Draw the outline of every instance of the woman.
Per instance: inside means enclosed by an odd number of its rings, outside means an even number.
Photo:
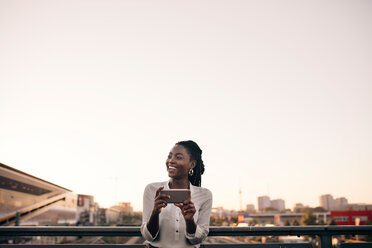
[[[170,180],[165,182],[151,183],[145,188],[143,200],[143,219],[141,229],[142,236],[147,240],[145,242],[148,247],[158,247],[165,248],[170,247],[174,248],[181,247],[199,247],[201,242],[207,237],[209,230],[209,222],[212,203],[212,193],[207,189],[201,187],[201,176],[204,172],[204,166],[201,155],[202,151],[194,141],[182,141],[175,144],[169,153],[166,163],[166,166]],[[164,189],[189,189],[191,193],[189,199],[181,203],[170,204],[166,202],[169,195],[159,193]]]

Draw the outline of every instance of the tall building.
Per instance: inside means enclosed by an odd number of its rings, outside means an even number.
[[[346,210],[348,207],[348,201],[347,199],[343,197],[339,197],[334,200],[334,205],[335,203],[334,208],[336,210]]]
[[[255,213],[256,211],[254,205],[255,204],[247,204],[246,207],[246,212],[249,213]]]
[[[269,196],[262,196],[258,197],[258,210],[261,211],[265,208],[267,207],[271,207],[271,203],[270,198]]]
[[[279,211],[284,211],[285,209],[285,201],[282,199],[274,199],[276,200],[272,200],[271,203],[271,207]]]
[[[324,208],[326,210],[333,210],[334,208],[334,200],[332,195],[328,194],[324,195],[321,195],[319,198],[320,206]]]

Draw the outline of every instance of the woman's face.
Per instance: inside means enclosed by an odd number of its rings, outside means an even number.
[[[195,167],[195,161],[189,159],[191,158],[185,147],[181,145],[175,145],[171,150],[166,161],[166,165],[168,173],[168,177],[176,179],[188,178],[188,174],[190,169]]]

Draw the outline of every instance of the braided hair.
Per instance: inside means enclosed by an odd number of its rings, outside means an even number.
[[[189,174],[188,178],[192,185],[200,187],[201,185],[201,176],[204,172],[205,168],[202,158],[202,151],[195,141],[191,141],[193,140],[190,140],[186,141],[181,141],[176,143],[176,145],[182,145],[187,150],[190,155],[190,159],[196,161],[196,165],[193,169],[194,173],[190,176]]]

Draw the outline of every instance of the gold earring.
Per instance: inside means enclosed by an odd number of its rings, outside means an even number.
[[[188,176],[192,176],[194,173],[193,168],[190,169],[188,174],[190,175]]]

